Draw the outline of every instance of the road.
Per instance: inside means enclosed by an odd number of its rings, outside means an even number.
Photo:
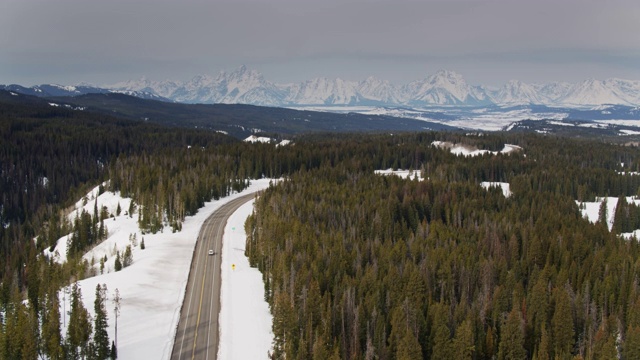
[[[216,359],[218,348],[218,319],[220,308],[220,294],[221,278],[220,273],[222,241],[225,226],[230,216],[242,205],[255,197],[256,193],[251,193],[233,200],[216,210],[204,223],[200,231],[196,245],[188,280],[185,297],[181,312],[171,358],[175,360],[198,359]],[[214,255],[207,255],[210,249],[214,250]]]

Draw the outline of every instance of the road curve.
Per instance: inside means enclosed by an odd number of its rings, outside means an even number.
[[[184,299],[172,352],[171,359],[176,360],[199,359],[208,359],[215,360],[217,356],[219,335],[218,330],[218,319],[220,307],[220,297],[221,277],[220,273],[222,241],[225,226],[230,216],[242,205],[255,197],[256,193],[251,193],[230,201],[219,208],[204,222],[198,237],[193,257]],[[209,250],[213,250],[215,255],[208,255]]]

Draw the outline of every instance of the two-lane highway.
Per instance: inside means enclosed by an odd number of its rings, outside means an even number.
[[[198,359],[216,359],[218,347],[218,318],[220,307],[220,293],[221,279],[220,272],[222,241],[225,226],[230,216],[242,205],[255,197],[256,193],[251,193],[233,200],[216,210],[204,223],[200,231],[196,245],[191,267],[171,358],[175,360]],[[209,250],[213,250],[214,255],[209,255]]]

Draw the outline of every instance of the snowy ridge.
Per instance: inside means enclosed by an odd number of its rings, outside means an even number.
[[[258,71],[242,66],[231,72],[222,71],[217,76],[199,75],[186,82],[170,81],[152,81],[145,78],[117,83],[105,87],[112,90],[149,92],[174,101],[189,103],[240,103],[271,106],[340,105],[402,105],[439,106],[514,105],[524,104],[575,107],[585,107],[606,104],[629,105],[640,105],[640,81],[616,79],[598,80],[591,79],[575,84],[557,82],[545,84],[528,84],[514,79],[498,89],[491,89],[481,85],[476,86],[468,84],[461,74],[448,70],[439,70],[434,74],[404,85],[396,86],[385,80],[370,77],[359,82],[321,77],[292,84],[277,84],[267,81]]]

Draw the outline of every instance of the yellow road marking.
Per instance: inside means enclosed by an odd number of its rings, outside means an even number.
[[[207,262],[205,257],[205,262],[203,278],[202,283],[201,293],[199,305],[198,314],[196,325],[194,340],[194,343],[192,353],[192,360],[195,359],[196,341],[197,341],[198,331],[199,324],[201,315],[202,303],[203,298],[205,281],[206,276]]]

